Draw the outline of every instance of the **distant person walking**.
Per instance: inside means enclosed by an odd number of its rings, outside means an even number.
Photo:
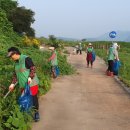
[[[82,43],[78,43],[80,44],[76,45],[76,54],[80,54],[81,56],[82,52]]]
[[[79,52],[81,56],[82,53],[82,43],[79,43]]]
[[[79,52],[79,46],[77,45],[75,46],[76,50],[76,54],[80,53]]]
[[[87,63],[87,66],[88,68],[90,63],[91,65],[91,69],[93,66],[93,60],[94,62],[93,57],[93,48],[92,43],[89,43],[87,48],[86,51],[87,55],[86,59]]]

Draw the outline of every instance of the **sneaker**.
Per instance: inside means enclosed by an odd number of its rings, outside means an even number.
[[[40,117],[39,112],[35,112],[34,119],[35,123],[36,122],[40,120]]]

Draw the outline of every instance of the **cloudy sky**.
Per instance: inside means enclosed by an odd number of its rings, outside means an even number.
[[[48,35],[54,35],[57,37],[61,37],[76,38],[80,39],[93,37],[97,37],[103,34],[114,30],[115,31],[119,30],[124,31],[130,31],[130,0],[18,0],[19,6],[24,6],[28,9],[34,10],[35,14],[35,23],[31,26],[35,29],[36,33],[36,36],[41,36],[48,37]]]

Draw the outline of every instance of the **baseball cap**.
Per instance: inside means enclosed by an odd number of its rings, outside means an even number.
[[[14,47],[10,47],[8,50],[8,51],[7,57],[11,57],[13,54],[21,54],[18,48]]]

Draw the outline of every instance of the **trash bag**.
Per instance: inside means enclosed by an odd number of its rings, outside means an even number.
[[[22,94],[19,98],[18,101],[18,105],[19,103],[20,109],[21,111],[25,111],[28,112],[31,108],[33,104],[32,100],[32,96],[30,91],[30,87],[27,83],[26,86]]]
[[[57,76],[61,75],[60,74],[60,70],[58,66],[55,66],[56,77]]]
[[[116,60],[113,62],[113,71],[114,75],[118,75],[118,72],[121,65],[120,61]]]
[[[92,61],[94,62],[96,58],[96,55],[94,51],[92,53]]]

